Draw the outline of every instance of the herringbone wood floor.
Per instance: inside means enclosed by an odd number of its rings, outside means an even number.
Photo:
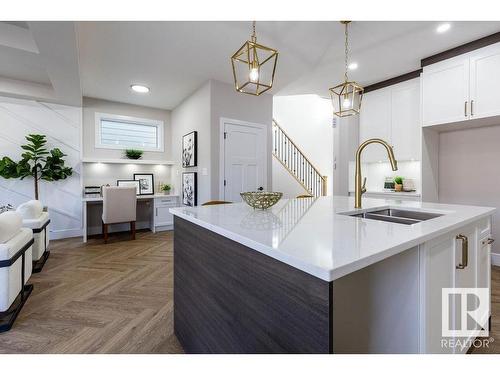
[[[50,244],[51,254],[42,272],[31,277],[30,281],[34,286],[34,290],[11,331],[0,335],[0,353],[182,353],[182,349],[173,333],[173,232],[158,233],[138,232],[136,241],[127,241],[128,234],[110,235],[110,242],[105,246],[100,238],[91,239],[84,245],[79,238],[54,241]]]
[[[90,239],[86,245],[78,238],[50,242],[51,255],[42,272],[31,277],[30,281],[35,288],[11,331],[0,335],[0,353],[183,353],[182,349],[173,333],[173,232],[165,232],[154,234],[150,232],[139,232],[136,241],[128,241],[128,234],[112,235],[108,244],[104,245],[101,238]],[[473,353],[500,353],[500,267],[492,267],[492,329],[491,336],[494,340],[488,348],[476,349]]]

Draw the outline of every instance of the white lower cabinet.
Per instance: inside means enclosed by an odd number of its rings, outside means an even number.
[[[448,312],[442,309],[447,308],[443,301],[443,288],[489,288],[490,282],[490,260],[491,246],[489,237],[490,219],[487,218],[420,245],[420,291],[421,330],[420,353],[465,353],[470,348],[465,344],[468,338],[472,340],[476,337],[480,329],[477,325],[477,331],[472,331],[465,337],[460,337],[456,339],[452,337],[443,337],[443,328],[452,331],[462,329],[464,312],[461,306],[467,302],[468,310],[473,310],[477,305],[477,300],[470,296],[462,302],[463,295],[454,294],[448,297]],[[487,324],[490,312],[489,306],[486,314],[480,318],[480,325]],[[442,326],[448,322],[448,327]]]
[[[179,206],[178,197],[176,196],[166,196],[164,197],[155,198],[154,203],[154,225],[156,231],[167,230],[172,229],[173,223],[173,216],[168,209]]]
[[[464,343],[472,341],[479,333],[478,325],[465,337],[453,338],[443,337],[443,323],[451,332],[461,328],[461,320],[459,315],[462,300],[453,295],[449,298],[448,314],[443,318],[442,288],[490,288],[491,218],[484,218],[435,238],[355,272],[333,281],[333,347],[335,353],[465,353],[470,348]],[[488,306],[483,316],[477,320],[483,326],[487,324],[491,310]],[[477,306],[477,299],[468,298],[468,310],[472,312]]]

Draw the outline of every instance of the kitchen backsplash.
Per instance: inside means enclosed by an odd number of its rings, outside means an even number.
[[[390,163],[383,161],[385,162],[369,163],[362,163],[362,176],[367,178],[366,185],[367,191],[383,191],[385,177],[392,176],[401,176],[405,178],[410,178],[414,180],[417,192],[421,191],[421,161],[398,161],[398,171],[392,171]],[[349,162],[349,191],[354,191],[355,162]]]

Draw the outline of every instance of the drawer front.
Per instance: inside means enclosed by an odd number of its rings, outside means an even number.
[[[167,206],[172,206],[176,205],[178,200],[177,199],[176,197],[166,197],[164,198],[156,198],[155,201],[155,205],[156,207]]]

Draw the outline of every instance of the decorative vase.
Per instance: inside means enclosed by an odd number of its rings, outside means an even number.
[[[401,184],[395,184],[394,187],[395,187],[395,191],[397,192],[401,192],[403,188],[403,185]]]
[[[166,195],[170,195],[170,190],[166,191],[163,191],[163,194]]]

